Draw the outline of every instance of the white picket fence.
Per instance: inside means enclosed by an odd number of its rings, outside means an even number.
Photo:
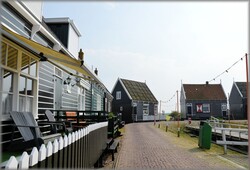
[[[69,134],[59,138],[59,140],[55,139],[53,142],[49,142],[46,146],[42,144],[39,150],[35,147],[33,148],[31,153],[23,152],[23,154],[19,157],[11,156],[9,160],[5,162],[7,164],[2,165],[2,168],[9,169],[18,169],[41,168],[92,168],[96,160],[91,160],[90,157],[95,159],[100,157],[102,153],[106,146],[107,130],[108,122],[102,122],[100,123],[92,124],[75,132]],[[91,146],[91,143],[94,143],[95,147]],[[74,156],[74,160],[69,158]],[[103,129],[99,132],[96,132],[100,129]],[[58,155],[62,161],[59,161]],[[66,166],[65,161],[68,161],[67,165]],[[69,148],[75,148],[70,150]]]

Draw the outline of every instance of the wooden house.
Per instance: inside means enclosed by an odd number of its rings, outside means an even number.
[[[116,82],[114,88],[113,86],[112,94],[114,98],[113,101],[113,107],[112,105],[113,112],[120,113],[122,114],[122,118],[126,123],[130,123],[136,121],[145,121],[144,117],[150,116],[154,116],[158,111],[158,102],[151,91],[150,90],[146,83],[130,80],[118,78],[117,82]]]
[[[93,71],[88,67],[84,61],[84,54],[79,48],[79,39],[81,35],[79,31],[70,18],[46,19],[42,17],[42,1],[1,1],[1,47],[0,70],[0,109],[2,129],[2,140],[1,144],[7,145],[11,138],[10,125],[11,121],[9,111],[21,111],[32,112],[34,116],[38,121],[44,119],[44,114],[46,109],[53,110],[78,110],[111,111],[111,104],[113,97],[98,77],[97,70]],[[57,30],[52,26],[55,24],[62,29],[60,31],[67,31],[68,34],[58,34]],[[49,133],[46,126],[42,130],[43,135]]]
[[[234,82],[231,90],[229,98],[230,114],[230,118],[235,119],[247,119],[247,97],[246,86],[246,82]]]
[[[227,98],[221,84],[209,84],[207,81],[206,84],[182,84],[181,91],[180,101],[181,109],[181,114],[182,118],[186,119],[190,117],[190,118],[195,119],[209,119],[210,117],[211,116],[218,117],[222,118],[227,116]]]

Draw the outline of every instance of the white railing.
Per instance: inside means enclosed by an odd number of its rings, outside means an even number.
[[[248,141],[227,141],[226,139],[226,135],[230,135],[231,137],[232,133],[237,134],[239,134],[239,139],[243,138],[242,137],[241,135],[242,133],[247,136],[248,132],[248,129],[231,128],[221,128],[215,127],[214,130],[217,131],[221,131],[222,136],[222,140],[217,140],[216,143],[217,144],[223,145],[224,147],[224,154],[228,153],[227,152],[227,145],[241,145],[248,146]],[[238,135],[233,135],[236,136]]]

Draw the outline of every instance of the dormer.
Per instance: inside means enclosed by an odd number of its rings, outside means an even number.
[[[80,32],[79,31],[72,20],[68,18],[44,18],[44,21],[57,37],[68,50],[77,60],[79,49],[79,39],[81,36]]]

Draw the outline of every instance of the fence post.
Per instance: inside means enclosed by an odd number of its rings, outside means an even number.
[[[85,168],[85,151],[86,153],[85,146],[85,129],[87,128],[83,128],[82,131],[81,146],[82,151],[81,154],[81,168]]]
[[[13,156],[11,156],[7,163],[5,167],[5,169],[17,169],[18,167],[18,163],[17,159]]]
[[[64,149],[64,141],[62,137],[59,138],[58,153],[58,163],[56,163],[58,168],[61,169],[63,168],[63,163],[64,157],[63,153],[64,151],[63,147]]]
[[[83,147],[83,129],[80,129],[79,138],[79,142],[80,148],[79,149],[80,153],[79,162],[79,168],[83,168],[83,150],[84,152]]]
[[[71,143],[72,141],[71,146],[71,168],[75,168],[75,157],[76,159],[75,154],[76,154],[75,145],[75,131],[74,133],[73,131],[72,136]]]
[[[64,137],[64,142],[63,157],[63,168],[67,168],[68,153],[67,151],[68,141],[68,137],[66,134]]]
[[[46,167],[45,162],[46,164],[46,148],[44,144],[42,144],[39,150],[38,159],[38,167],[41,168],[45,168]]]
[[[76,151],[75,160],[75,168],[79,168],[78,164],[79,166],[79,159],[80,155],[79,152],[80,154],[79,147],[79,136],[80,130],[79,130],[75,132],[75,153]]]
[[[71,132],[68,136],[68,145],[67,149],[68,151],[67,160],[68,164],[67,162],[67,168],[71,168],[72,162],[72,144],[71,146],[72,140],[72,135]]]
[[[89,164],[91,153],[90,154],[90,149],[89,145],[90,147],[89,142],[89,126],[87,126],[86,129],[86,151],[85,155],[86,161],[86,168],[90,168],[90,164]]]
[[[59,143],[57,139],[55,139],[53,143],[52,152],[53,152],[52,157],[52,168],[58,168],[58,164],[59,160],[58,157],[59,159]]]
[[[30,155],[29,166],[31,168],[38,168],[38,151],[36,147],[33,147],[32,151]]]
[[[221,130],[222,132],[222,138],[223,142],[226,142],[226,139],[225,130]],[[224,144],[224,154],[227,154],[227,146],[228,145]]]
[[[47,145],[46,160],[46,168],[52,168],[53,167],[52,162],[52,153],[53,147],[51,141],[49,141]]]
[[[19,166],[18,168],[21,169],[28,169],[29,167],[29,156],[27,152],[26,151],[24,152],[23,153],[19,161],[18,160]]]

